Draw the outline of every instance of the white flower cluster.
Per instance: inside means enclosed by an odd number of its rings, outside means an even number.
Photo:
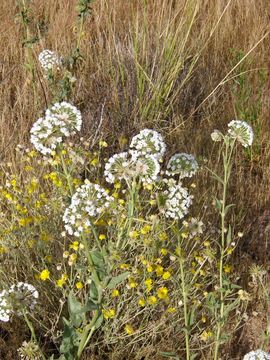
[[[131,152],[132,153],[136,156],[139,154],[143,156],[149,154],[149,155],[153,155],[158,159],[156,160],[161,160],[166,150],[166,145],[161,134],[153,130],[149,129],[143,129],[137,135],[132,138],[130,146]]]
[[[9,293],[5,290],[4,290],[0,292],[0,321],[4,322],[8,322],[10,318],[11,310],[7,300],[8,294]]]
[[[249,352],[249,353],[244,356],[243,360],[270,360],[270,354],[263,351],[264,350],[257,349],[259,350]]]
[[[16,313],[17,315],[21,315],[23,310],[29,310],[27,309],[33,310],[36,304],[37,304],[37,300],[39,296],[38,292],[34,286],[27,283],[20,282],[17,284],[11,286],[9,290],[3,290],[0,294],[0,321],[8,322],[12,313]]]
[[[37,344],[36,344],[32,341],[28,342],[24,341],[19,349],[17,350],[21,360],[41,360],[42,358],[42,357],[41,353]]]
[[[253,131],[251,126],[244,121],[236,120],[232,120],[228,125],[229,130],[228,131],[229,135],[233,138],[234,138],[238,141],[245,147],[251,146],[252,145],[254,136]]]
[[[182,153],[177,153],[170,158],[167,165],[167,169],[166,173],[168,176],[172,176],[178,174],[180,179],[187,177],[191,177],[196,174],[197,171],[199,167],[197,162],[194,156],[190,154]]]
[[[252,128],[247,122],[240,120],[232,120],[228,125],[228,136],[233,139],[235,139],[240,142],[242,146],[247,147],[252,145],[254,137],[253,129]],[[217,142],[221,141],[224,137],[224,135],[218,130],[214,130],[211,135],[212,140],[216,142]]]
[[[188,213],[190,205],[192,204],[192,196],[189,195],[187,190],[183,187],[182,187],[181,183],[178,184],[170,182],[168,189],[168,190],[164,191],[163,195],[165,196],[165,216],[168,218],[177,219],[181,219]]]
[[[42,67],[45,71],[48,71],[54,68],[58,68],[60,67],[62,63],[62,59],[54,52],[50,50],[46,49],[47,50],[43,50],[39,55],[39,61]]]
[[[33,125],[30,131],[31,135],[31,142],[38,151],[45,155],[51,155],[52,153],[63,140],[63,137],[67,137],[75,134],[76,131],[80,131],[82,124],[82,119],[81,112],[74,106],[69,103],[65,102],[61,102],[53,105],[51,109],[46,110],[45,117],[37,120]]]
[[[65,228],[69,234],[74,236],[79,237],[83,232],[91,227],[91,218],[99,216],[103,212],[108,208],[113,198],[108,195],[106,191],[97,184],[90,183],[87,179],[84,184],[77,189],[75,193],[72,197],[70,206],[66,208],[65,212],[63,216],[63,220],[65,224]]]
[[[203,230],[204,226],[203,222],[199,220],[196,218],[191,218],[190,221],[185,224],[191,237],[194,237],[203,233]]]
[[[106,164],[104,174],[107,182],[114,183],[117,178],[117,180],[126,179],[140,177],[142,181],[146,183],[150,183],[156,180],[158,175],[160,171],[160,167],[159,163],[157,159],[154,155],[148,154],[144,156],[138,153],[130,155],[127,151],[122,153],[116,154],[111,157]]]

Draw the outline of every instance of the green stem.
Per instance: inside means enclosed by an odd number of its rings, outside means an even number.
[[[46,360],[46,358],[41,350],[37,340],[34,328],[30,320],[29,319],[25,310],[23,310],[23,315],[26,323],[31,333],[31,339],[38,347],[41,354],[43,360]]]
[[[183,300],[184,312],[185,332],[186,355],[186,359],[189,360],[190,358],[190,351],[189,332],[189,320],[187,304],[188,300],[188,294],[186,286],[184,272],[182,255],[181,253],[179,259],[180,269],[181,283]]]
[[[235,141],[231,142],[225,138],[225,151],[223,155],[223,164],[224,170],[223,181],[223,185],[222,206],[220,214],[221,220],[221,246],[220,251],[219,274],[219,278],[220,300],[220,305],[219,318],[217,324],[217,328],[215,346],[214,356],[214,360],[217,360],[218,358],[220,343],[221,334],[224,320],[224,295],[223,270],[225,247],[225,225],[226,209],[226,205],[227,189],[231,171],[231,162]]]
[[[69,173],[63,157],[63,155],[60,150],[60,156],[63,172],[64,170],[64,174],[68,183],[68,185],[71,198],[72,197],[74,193],[73,186],[71,179],[71,177],[70,173]]]
[[[87,345],[93,334],[95,330],[95,325],[100,313],[99,314],[99,310],[96,310],[94,314],[93,318],[89,325],[86,326],[83,331],[79,347],[77,353],[77,359],[80,359],[81,356],[83,351]]]

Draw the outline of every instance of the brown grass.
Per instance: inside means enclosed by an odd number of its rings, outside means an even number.
[[[72,100],[83,112],[85,137],[92,138],[103,116],[103,121],[98,135],[119,148],[118,138],[128,136],[147,125],[160,129],[166,137],[171,154],[178,148],[208,159],[209,163],[216,162],[216,153],[208,136],[214,128],[223,129],[229,120],[239,117],[238,105],[255,104],[258,108],[255,123],[259,130],[257,139],[258,147],[250,161],[239,152],[231,189],[232,196],[238,205],[235,222],[247,230],[236,261],[237,265],[245,251],[249,254],[248,263],[252,262],[256,230],[265,231],[258,227],[258,220],[269,206],[270,169],[269,152],[269,123],[270,85],[268,70],[270,65],[269,28],[270,9],[268,0],[137,0],[99,0],[94,3],[92,15],[87,22],[81,49],[84,59],[76,73],[78,81]],[[16,161],[13,148],[19,143],[29,143],[29,127],[43,112],[50,97],[36,59],[41,50],[47,48],[55,50],[64,55],[68,55],[76,42],[76,27],[75,0],[37,0],[31,3],[31,33],[40,35],[40,39],[33,47],[36,69],[36,95],[33,94],[31,77],[25,67],[27,49],[22,46],[23,29],[16,15],[15,1],[1,0],[0,5],[1,33],[0,54],[0,105],[1,113],[0,142],[2,160]],[[245,73],[245,87],[248,91],[246,98],[241,97],[238,82]],[[198,187],[210,184],[210,179],[203,174]],[[259,84],[259,69],[265,72],[265,80]],[[234,56],[241,51],[246,59],[242,60]],[[262,257],[257,257],[256,262],[265,262],[265,251]],[[250,112],[247,106],[246,115],[249,121]],[[268,239],[260,238],[262,243]]]

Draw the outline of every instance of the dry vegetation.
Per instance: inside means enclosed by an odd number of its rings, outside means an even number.
[[[97,143],[101,138],[111,145],[110,151],[122,149],[122,138],[128,138],[145,127],[154,128],[163,134],[168,145],[168,157],[178,149],[194,154],[212,168],[217,164],[217,151],[208,137],[214,128],[223,130],[231,119],[245,119],[254,127],[256,136],[255,143],[251,152],[238,151],[229,193],[233,203],[237,204],[232,213],[233,224],[244,233],[234,256],[233,264],[236,272],[240,276],[239,283],[252,294],[252,300],[248,305],[246,322],[238,331],[223,354],[221,359],[241,359],[247,350],[261,346],[263,334],[269,325],[265,314],[270,305],[262,295],[262,283],[250,286],[249,266],[262,265],[265,270],[269,270],[270,210],[269,190],[270,186],[269,135],[270,82],[269,77],[270,56],[269,37],[270,6],[267,0],[97,0],[92,5],[91,15],[87,19],[81,39],[80,48],[83,58],[78,64],[75,74],[77,81],[70,100],[82,111],[84,121],[83,136],[92,143]],[[30,39],[36,35],[39,39],[29,48],[23,45],[25,34],[15,1],[1,0],[0,5],[1,30],[0,59],[1,159],[2,163],[11,162],[14,171],[21,169],[15,150],[17,144],[29,144],[29,130],[33,123],[43,112],[52,99],[38,62],[38,54],[44,49],[52,49],[65,56],[69,56],[77,41],[78,23],[75,11],[77,0],[37,0],[30,3]],[[205,199],[215,186],[207,173],[202,171],[197,181],[198,197],[198,212],[204,213],[205,219],[215,223],[219,219],[213,214],[211,206],[205,207]],[[20,331],[0,329],[0,347],[1,359],[16,359],[16,349],[24,338]],[[143,351],[139,351],[137,359],[159,359],[155,347],[163,351],[168,342],[157,338],[158,344],[149,344]],[[127,355],[115,346],[113,359],[126,359]],[[33,57],[34,69],[33,75],[26,66],[30,53]],[[270,288],[267,272],[262,276],[263,287]],[[104,353],[96,358],[105,359]]]

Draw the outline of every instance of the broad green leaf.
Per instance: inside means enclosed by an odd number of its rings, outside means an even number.
[[[63,354],[65,359],[68,360],[74,360],[74,355],[77,349],[78,345],[78,336],[76,332],[67,319],[63,318],[64,324],[64,330],[62,338],[62,342],[60,346],[60,353]]]
[[[71,292],[68,297],[68,307],[70,316],[70,320],[71,322],[75,327],[79,327],[83,321],[84,319],[84,313],[82,304],[78,301],[72,292]]]
[[[112,278],[111,279],[108,284],[108,286],[107,284],[108,289],[114,289],[117,285],[121,283],[126,279],[127,279],[130,274],[129,272],[125,272],[121,274]]]

